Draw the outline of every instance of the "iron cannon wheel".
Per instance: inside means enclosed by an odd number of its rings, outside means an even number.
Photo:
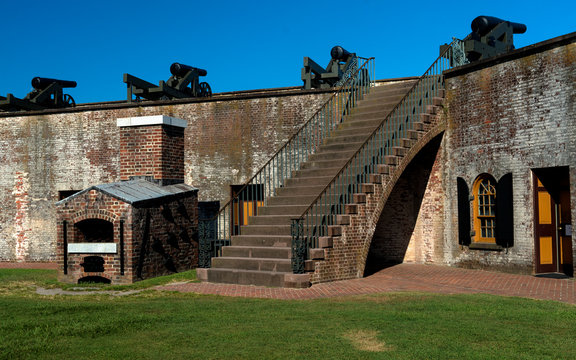
[[[206,82],[202,82],[199,84],[200,90],[200,96],[203,97],[210,97],[212,94],[211,89],[208,83]]]
[[[75,107],[75,101],[72,96],[68,94],[64,94],[63,98],[65,106],[68,107]]]

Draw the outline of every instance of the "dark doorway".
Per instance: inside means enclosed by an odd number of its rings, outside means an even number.
[[[572,236],[569,167],[553,167],[555,168],[533,169],[534,199],[535,256],[536,263],[535,270],[536,274],[549,273],[562,273],[573,277]]]

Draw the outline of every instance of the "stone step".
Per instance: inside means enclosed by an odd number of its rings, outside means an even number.
[[[212,268],[231,269],[251,270],[275,272],[292,272],[290,259],[257,258],[233,257],[217,257],[212,259]]]
[[[295,177],[285,180],[285,187],[293,187],[314,186],[325,186],[332,180],[333,176],[318,176],[314,177],[310,176],[311,177]]]
[[[248,225],[283,225],[290,224],[293,217],[294,219],[294,215],[260,215],[256,216],[248,218]]]
[[[359,116],[363,114],[368,113],[383,111],[389,111],[393,109],[398,103],[401,99],[401,97],[390,99],[388,98],[380,99],[368,102],[362,106],[356,109],[351,113],[355,116]]]
[[[336,151],[354,151],[354,152],[365,142],[363,141],[361,142],[357,142],[341,144],[324,144],[319,147],[319,151],[323,152]]]
[[[207,270],[207,282],[226,283],[244,285],[269,286],[270,287],[284,287],[284,279],[285,275],[291,273],[291,271],[286,273],[278,272],[231,269],[225,269],[211,268]]]
[[[333,177],[341,168],[342,167],[338,167],[334,168],[312,169],[304,169],[296,171],[293,177],[299,177],[303,178],[314,177],[326,176]]]
[[[268,206],[292,205],[301,205],[308,204],[316,198],[317,194],[308,195],[304,195],[282,196],[277,196],[271,197],[268,201]]]
[[[326,187],[322,183],[321,185],[309,186],[291,186],[280,188],[276,190],[276,196],[301,195],[316,195],[322,191]]]
[[[366,137],[372,133],[373,131],[380,123],[375,121],[374,124],[370,124],[369,126],[355,126],[352,124],[349,126],[342,126],[338,128],[333,132],[333,136],[356,135],[362,135]]]
[[[388,115],[392,110],[392,108],[383,108],[378,110],[367,112],[361,114],[355,115],[350,115],[346,116],[343,122],[344,123],[348,122],[352,124],[352,127],[356,125],[353,124],[357,121],[363,121],[370,120],[374,121],[379,120],[381,121],[388,116]]]
[[[325,145],[338,144],[346,144],[352,142],[352,143],[357,142],[363,142],[367,139],[367,134],[362,133],[362,134],[349,134],[342,135],[336,134],[328,138],[324,143]]]
[[[393,95],[380,94],[373,96],[370,95],[358,103],[358,109],[361,110],[374,106],[381,106],[385,104],[389,106],[394,107],[405,95],[404,91],[400,93],[397,93]]]
[[[292,237],[289,235],[236,235],[231,237],[231,242],[232,246],[244,246],[267,247],[291,247]]]
[[[338,130],[350,129],[359,128],[375,128],[381,124],[384,119],[385,118],[379,117],[370,118],[364,117],[361,119],[345,121],[339,125]]]
[[[383,92],[393,90],[397,90],[402,89],[403,91],[407,91],[419,80],[416,78],[413,79],[399,80],[398,81],[378,83],[377,86],[371,88],[371,92]]]
[[[291,235],[291,225],[246,225],[241,227],[240,228],[240,234],[243,235]]]
[[[267,205],[258,209],[258,215],[290,215],[299,216],[307,209],[309,205],[289,205],[271,206]]]
[[[222,248],[223,253],[223,257],[231,257],[258,258],[291,259],[291,247],[275,247],[265,246],[261,247],[255,246],[227,246]]]
[[[351,155],[354,154],[354,151],[350,150],[346,151],[335,151],[327,152],[329,151],[322,152],[320,151],[316,153],[309,156],[308,161],[316,161],[340,159],[344,159],[348,160]]]
[[[321,160],[316,160],[310,161],[310,160],[301,165],[301,169],[305,169],[316,168],[320,169],[327,168],[341,167],[346,163],[348,159],[344,158],[339,158],[341,159]]]

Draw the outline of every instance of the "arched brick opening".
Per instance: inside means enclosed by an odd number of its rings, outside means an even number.
[[[442,136],[437,136],[421,149],[408,165],[396,182],[386,202],[378,220],[367,258],[364,276],[370,275],[386,267],[401,263],[404,259],[419,215],[422,202],[430,177],[431,172],[442,140]]]
[[[75,238],[76,242],[93,243],[97,243],[114,242],[114,226],[112,222],[102,219],[94,218],[90,218],[78,222],[74,224],[76,230],[76,234]]]

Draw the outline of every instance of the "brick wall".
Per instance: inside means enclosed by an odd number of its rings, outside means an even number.
[[[574,105],[576,97],[576,54],[575,35],[571,34],[478,64],[472,64],[462,69],[455,69],[447,73],[445,109],[447,128],[434,164],[411,237],[404,253],[403,262],[432,263],[531,274],[534,270],[533,192],[532,169],[561,166],[570,166],[570,183],[575,182],[576,116]],[[513,175],[514,247],[500,251],[471,249],[458,243],[457,177],[464,178],[470,190],[476,177],[483,173],[489,173],[498,179],[509,172]],[[572,218],[576,207],[575,186],[571,184],[572,194]]]
[[[179,272],[198,267],[198,229],[197,196],[167,203],[161,206],[142,208],[135,208],[133,212],[133,219],[131,228],[133,249],[130,263],[133,269],[133,281],[169,274],[175,270]]]
[[[571,184],[575,181],[574,173],[576,144],[576,112],[574,106],[576,98],[576,46],[573,34],[571,43],[548,46],[536,46],[515,58],[503,59],[489,66],[477,68],[471,67],[468,71],[449,74],[446,81],[447,91],[448,124],[446,134],[446,165],[440,170],[445,173],[444,190],[446,194],[446,225],[444,263],[460,266],[529,273],[534,270],[533,194],[532,173],[531,169],[561,166],[572,167]],[[482,173],[489,173],[499,180],[505,173],[512,173],[513,179],[514,227],[515,245],[507,251],[492,251],[472,250],[458,245],[458,230],[456,178],[461,176],[471,188],[475,178]],[[573,219],[576,199],[572,197]]]
[[[184,128],[167,125],[149,125],[134,127],[120,127],[120,180],[128,180],[134,177],[149,177],[167,184],[184,182]]]
[[[227,200],[230,184],[243,182],[256,170],[289,138],[291,134],[323,104],[329,93],[320,91],[305,92],[289,89],[249,93],[235,93],[210,99],[132,104],[99,104],[63,110],[28,114],[0,114],[0,261],[24,260],[29,261],[53,261],[56,257],[56,214],[54,204],[58,200],[58,190],[82,190],[92,185],[120,181],[120,138],[115,119],[149,115],[165,115],[187,120],[188,126],[185,131],[184,181],[199,188],[201,200]]]

